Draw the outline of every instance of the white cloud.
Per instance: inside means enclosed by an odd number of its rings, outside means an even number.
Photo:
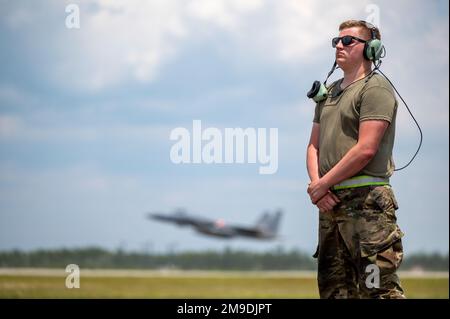
[[[88,0],[80,1],[81,29],[74,30],[55,28],[52,21],[51,28],[38,28],[38,32],[50,31],[53,45],[41,48],[43,56],[51,52],[52,59],[49,63],[48,73],[56,85],[71,89],[96,91],[134,81],[150,82],[157,80],[163,66],[176,58],[187,44],[208,41],[214,47],[222,44],[211,40],[217,36],[217,31],[224,31],[229,37],[231,46],[225,48],[232,54],[253,56],[255,60],[266,59],[298,64],[314,63],[333,54],[329,49],[329,39],[336,31],[338,24],[347,18],[365,18],[367,1],[359,2],[357,6],[353,1],[340,1],[338,6],[335,1],[293,0],[270,1],[266,0],[189,0],[132,0],[127,1]],[[402,2],[396,5],[389,4],[391,10],[380,10],[383,26],[391,34],[403,31],[396,26],[410,26],[422,12],[416,2],[407,5]],[[51,19],[44,20],[47,10],[54,15],[60,11],[64,17],[64,9],[60,2],[52,2],[52,10],[21,6],[6,8],[15,25],[21,26],[26,32],[33,33],[34,29],[28,26],[32,23],[50,23]],[[430,30],[424,30],[428,35],[419,45],[426,43],[429,49],[440,52],[436,62],[448,61],[448,48],[442,48],[442,38],[448,38],[448,18],[431,26]],[[409,18],[400,22],[392,20],[404,11]],[[36,39],[32,49],[41,44]],[[45,37],[33,34],[35,39]],[[28,24],[21,24],[25,19]]]
[[[78,88],[95,91],[122,83],[128,79],[134,79],[140,81],[151,81],[156,77],[159,69],[165,62],[170,60],[176,54],[176,43],[186,36],[187,30],[181,20],[181,7],[178,1],[139,1],[97,1],[98,9],[93,12],[84,12],[81,5],[81,12],[82,24],[78,34],[70,34],[74,30],[67,30],[65,35],[74,40],[71,44],[71,53],[61,63],[54,74],[55,79],[67,84],[71,84]]]
[[[31,45],[35,49],[40,47],[39,55],[50,57],[48,72],[57,86],[78,90],[96,91],[135,80],[146,82],[150,82],[156,79],[163,66],[173,60],[188,43],[211,40],[217,30],[226,32],[234,44],[244,49],[239,51],[253,54],[257,59],[263,57],[276,58],[288,63],[310,60],[317,56],[317,52],[323,45],[323,39],[335,32],[337,23],[345,17],[355,15],[364,10],[363,5],[356,6],[349,2],[342,3],[334,10],[322,10],[330,5],[311,0],[303,1],[285,0],[276,2],[260,0],[188,0],[140,0],[124,1],[88,0],[80,3],[81,29],[64,29],[55,27],[53,20],[46,18],[46,10],[37,8],[10,10],[19,22],[23,20],[22,16],[31,16],[28,22],[47,24],[52,28],[22,28],[27,32],[51,32],[43,39],[52,38],[51,42],[40,42],[39,39],[45,35],[33,34]],[[64,8],[61,3],[53,2],[51,11],[53,19],[59,10],[64,17]],[[222,45],[212,41],[213,45]]]
[[[412,112],[426,133],[432,132],[436,133],[441,132],[449,127],[448,113],[449,93],[448,62],[449,56],[448,41],[449,37],[448,24],[448,16],[439,16],[432,14],[433,18],[425,19],[425,12],[431,12],[437,10],[433,2],[423,3],[419,1],[393,3],[389,10],[382,11],[385,44],[387,48],[387,54],[383,64],[382,69],[390,78],[408,104]],[[405,107],[399,98],[399,110],[397,119],[399,134],[414,138],[417,134],[417,129]]]
[[[214,1],[206,0],[192,0],[187,7],[187,12],[193,17],[205,22],[216,25],[229,31],[239,31],[238,28],[241,24],[245,14],[250,13],[263,7],[263,0],[249,0],[245,1],[239,0],[218,0]]]
[[[64,59],[54,74],[56,80],[71,84],[78,88],[95,91],[122,83],[128,80],[137,80],[143,82],[150,82],[156,79],[161,69],[165,64],[174,59],[183,47],[184,43],[201,35],[199,28],[208,29],[212,24],[230,31],[239,32],[238,27],[244,15],[262,6],[262,1],[258,0],[240,1],[235,0],[201,1],[197,0],[191,1],[170,0],[164,1],[155,0],[113,1],[91,1],[98,4],[98,10],[93,13],[82,13],[83,20],[80,32],[71,47],[75,47],[70,60]],[[72,76],[60,78],[68,74]]]
[[[362,3],[356,6],[347,2],[339,3],[339,6],[332,6],[331,2],[325,3],[312,0],[302,1],[288,0],[276,5],[275,12],[277,21],[274,42],[279,48],[279,54],[281,59],[288,62],[293,60],[300,61],[311,61],[319,50],[324,48],[324,43],[328,43],[330,36],[336,33],[337,27],[340,22],[349,16],[355,16],[364,8]],[[325,10],[323,8],[331,8]]]

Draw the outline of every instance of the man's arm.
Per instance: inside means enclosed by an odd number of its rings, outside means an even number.
[[[320,127],[320,123],[313,123],[313,126],[311,132],[310,140],[307,149],[307,157],[306,161],[308,174],[311,181],[315,181],[319,179],[319,166],[318,162],[319,158],[319,145]]]
[[[320,124],[316,123],[313,123],[310,140],[307,149],[307,157],[306,161],[308,174],[312,183],[320,179],[319,170],[319,144],[320,128]],[[339,199],[331,192],[325,196],[316,204],[320,211],[324,212],[331,211],[336,204],[339,203]]]
[[[360,123],[358,141],[356,145],[352,147],[338,163],[325,175],[320,179],[311,183],[308,189],[309,194],[313,203],[315,203],[325,195],[326,195],[330,187],[348,178],[353,176],[365,167],[377,153],[379,145],[384,135],[386,130],[389,125],[389,121],[379,120],[367,120]]]

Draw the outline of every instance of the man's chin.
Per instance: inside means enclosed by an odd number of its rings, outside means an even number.
[[[340,58],[336,58],[336,62],[338,66],[342,69],[347,63],[346,64],[347,60],[345,58],[341,57]]]

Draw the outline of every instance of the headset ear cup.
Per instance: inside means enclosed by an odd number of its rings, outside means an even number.
[[[309,98],[312,98],[315,102],[319,102],[327,98],[328,94],[328,91],[325,85],[319,81],[315,81],[311,89],[307,94],[308,99]]]
[[[321,82],[319,89],[317,93],[313,98],[314,101],[316,102],[320,102],[324,100],[328,97],[328,90],[324,84],[322,83]]]
[[[372,61],[376,61],[380,59],[383,50],[383,46],[380,40],[376,39],[371,39],[373,40],[368,40],[365,44],[364,50],[363,54],[365,59]]]

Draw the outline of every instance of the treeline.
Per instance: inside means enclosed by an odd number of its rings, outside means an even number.
[[[281,249],[264,252],[255,252],[226,249],[222,251],[210,251],[166,253],[162,254],[152,253],[125,252],[121,250],[111,251],[100,248],[93,247],[91,248],[44,250],[39,250],[27,252],[17,250],[0,252],[0,267],[30,267],[53,268],[63,268],[70,264],[76,264],[82,268],[138,269],[159,269],[166,268],[188,270],[194,269],[201,270],[316,270],[316,262],[310,255],[297,250],[285,251]],[[448,255],[420,253],[412,255],[405,259],[400,270],[419,269],[433,271],[449,271]]]

